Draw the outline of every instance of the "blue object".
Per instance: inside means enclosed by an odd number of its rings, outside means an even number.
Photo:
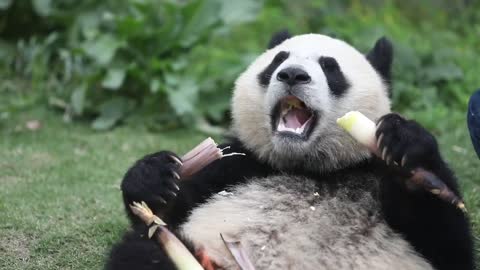
[[[471,140],[478,157],[480,158],[480,89],[478,89],[470,98],[468,107],[467,118],[468,129],[469,129]]]

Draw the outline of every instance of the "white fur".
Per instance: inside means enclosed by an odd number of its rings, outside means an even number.
[[[215,195],[206,203],[192,210],[187,222],[179,229],[198,246],[204,247],[208,255],[227,270],[237,268],[220,238],[220,232],[229,240],[242,242],[257,269],[374,269],[432,269],[428,262],[415,252],[411,245],[388,226],[381,214],[379,203],[374,196],[378,191],[378,179],[371,175],[346,174],[341,176],[334,178],[317,181],[306,178],[285,175],[251,180],[246,184],[233,187],[230,195]],[[321,173],[338,170],[366,158],[370,154],[337,125],[335,120],[349,111],[356,110],[375,120],[390,111],[390,104],[385,83],[363,55],[345,42],[322,35],[311,34],[294,37],[259,56],[236,81],[232,106],[233,132],[255,155],[281,170],[294,166],[303,169]],[[294,140],[274,135],[271,125],[271,112],[276,103],[287,94],[284,86],[274,78],[280,69],[291,66],[302,67],[312,78],[311,83],[304,85],[298,95],[308,106],[318,112],[320,116],[317,126],[307,141]],[[334,57],[351,86],[344,95],[338,98],[331,94],[324,74],[318,60],[322,56]],[[260,86],[257,77],[280,51],[288,51],[291,55],[275,70],[268,88]],[[360,190],[344,183],[368,183],[368,188]],[[326,183],[337,183],[341,188],[333,188]]]
[[[432,269],[428,262],[417,254],[409,244],[389,228],[381,216],[377,202],[369,191],[359,191],[348,186],[342,187],[335,191],[329,190],[326,185],[317,187],[313,180],[286,175],[252,180],[249,184],[233,188],[230,195],[215,195],[205,204],[194,210],[186,223],[182,226],[181,231],[198,246],[203,248],[212,259],[226,269],[238,269],[220,238],[220,232],[228,241],[241,241],[257,270],[276,269],[339,269],[373,270],[378,269],[399,269],[410,270]],[[368,181],[375,190],[375,181],[367,176],[356,176],[358,181]]]
[[[280,169],[294,166],[321,172],[342,168],[366,158],[370,154],[337,126],[336,120],[348,111],[357,110],[374,120],[390,112],[390,104],[385,83],[366,59],[364,55],[343,41],[318,34],[307,34],[293,37],[258,57],[236,81],[232,103],[233,130],[243,143],[261,159]],[[275,78],[279,70],[289,66],[301,67],[309,73],[312,78],[312,82],[304,87],[300,97],[307,105],[321,113],[321,117],[310,139],[305,142],[294,142],[278,136],[274,136],[270,122],[271,110],[281,97],[286,95],[284,87]],[[351,85],[346,94],[340,98],[336,98],[330,94],[327,82],[318,60],[322,56],[327,56],[335,58],[345,76]],[[279,66],[272,76],[270,84],[266,89],[259,84],[257,77],[280,51],[286,51],[290,53],[289,58]]]

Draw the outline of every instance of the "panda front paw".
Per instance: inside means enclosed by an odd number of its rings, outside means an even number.
[[[407,120],[398,114],[390,113],[380,118],[377,124],[377,129],[376,133],[377,141],[377,146],[383,160],[389,165],[396,164],[411,170],[420,167],[427,169],[433,169],[438,163],[440,155],[438,150],[438,146],[436,141],[432,134],[431,134],[419,124],[412,120]]]
[[[126,203],[130,203],[134,201],[144,201],[148,204],[154,206],[164,205],[176,197],[180,189],[176,182],[180,179],[179,173],[179,169],[182,165],[181,159],[174,153],[167,151],[163,151],[148,155],[137,161],[126,173],[121,186],[123,192],[126,199]]]

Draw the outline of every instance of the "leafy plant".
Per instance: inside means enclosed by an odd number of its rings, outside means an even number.
[[[419,3],[413,0],[401,1],[310,1],[202,0],[184,1],[126,0],[86,1],[62,0],[30,0],[22,1],[0,0],[0,48],[0,88],[15,92],[17,84],[30,90],[29,103],[43,103],[62,110],[66,120],[90,119],[94,129],[108,129],[121,122],[143,122],[155,130],[192,124],[200,129],[213,131],[212,125],[221,125],[227,122],[230,95],[234,80],[256,55],[263,51],[271,33],[286,28],[296,34],[310,32],[329,34],[346,40],[365,52],[371,47],[376,39],[384,35],[394,41],[395,49],[393,92],[394,109],[407,113],[444,115],[447,109],[464,110],[469,96],[480,83],[480,78],[473,72],[478,66],[475,48],[480,48],[478,14],[479,3],[458,1],[434,0]],[[435,123],[428,123],[430,117],[421,117],[425,124],[435,127]],[[0,105],[0,114],[12,110]],[[24,97],[28,91],[24,91],[16,97]]]
[[[50,103],[66,111],[72,118],[94,116],[92,127],[96,129],[109,129],[127,116],[134,107],[142,107],[147,117],[159,114],[168,115],[171,119],[185,124],[198,122],[199,118],[211,116],[219,120],[219,112],[214,109],[205,110],[197,109],[199,93],[209,90],[202,89],[202,85],[215,85],[217,81],[223,81],[224,75],[218,74],[202,77],[207,64],[201,62],[195,74],[191,69],[191,59],[196,57],[194,48],[203,44],[208,44],[212,36],[221,36],[227,38],[229,29],[238,25],[255,19],[256,13],[261,6],[255,1],[241,1],[200,0],[183,3],[176,1],[105,1],[101,3],[87,1],[79,5],[73,1],[31,1],[34,14],[51,21],[54,30],[38,40],[34,35],[29,39],[33,45],[31,55],[21,55],[4,60],[4,68],[36,84],[49,97]],[[19,54],[27,51],[21,39],[14,50]],[[19,68],[22,74],[11,68],[19,61],[25,62],[25,66]],[[220,106],[218,110],[225,111],[225,106]],[[14,2],[10,9],[16,10]]]

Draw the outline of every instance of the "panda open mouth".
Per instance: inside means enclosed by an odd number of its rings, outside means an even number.
[[[273,110],[272,119],[273,130],[278,134],[283,135],[292,135],[297,138],[307,139],[313,129],[316,118],[316,115],[312,109],[306,106],[304,102],[294,96],[288,96],[281,99]]]

